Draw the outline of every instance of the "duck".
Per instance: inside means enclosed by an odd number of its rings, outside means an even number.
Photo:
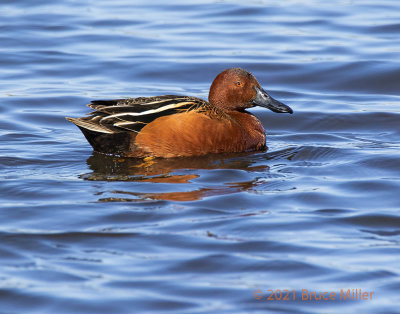
[[[207,101],[197,97],[176,95],[168,95],[107,100],[93,100],[88,105],[93,111],[80,118],[65,117],[80,129],[94,151],[109,155],[124,157],[149,158],[164,158],[200,156],[209,154],[250,152],[266,150],[266,133],[261,121],[246,109],[258,106],[263,107],[278,113],[294,113],[290,107],[270,96],[261,86],[253,74],[241,68],[228,68],[217,75],[211,85]]]

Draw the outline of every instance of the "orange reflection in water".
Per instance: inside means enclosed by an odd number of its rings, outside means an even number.
[[[224,169],[236,169],[249,171],[264,172],[269,170],[269,166],[263,165],[252,166],[255,161],[250,158],[253,154],[233,154],[211,155],[202,157],[190,158],[148,159],[120,158],[112,157],[94,153],[87,161],[92,173],[81,175],[82,179],[97,181],[128,181],[154,183],[154,189],[157,189],[158,184],[171,184],[172,188],[179,191],[165,192],[156,192],[147,193],[123,190],[102,192],[97,194],[102,195],[108,193],[119,195],[119,197],[113,196],[99,199],[100,202],[138,202],[158,200],[179,201],[185,202],[199,200],[210,196],[225,195],[240,192],[254,187],[257,183],[256,181],[244,182],[224,183],[213,185],[209,187],[200,187],[194,184],[193,189],[187,191],[188,184],[193,184],[193,180],[200,177],[201,170]],[[178,183],[181,187],[174,185]],[[181,172],[191,172],[189,174]],[[128,188],[132,188],[131,184]]]

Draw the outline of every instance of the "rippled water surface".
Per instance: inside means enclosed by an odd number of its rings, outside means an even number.
[[[81,1],[69,0],[53,1],[5,0],[0,7],[0,292],[0,313],[124,313],[161,311],[175,313],[221,312],[340,313],[399,313],[400,303],[400,96],[400,5],[398,1],[169,1],[154,3],[143,1]],[[200,158],[160,160],[145,164],[139,160],[113,158],[95,154],[78,129],[63,118],[82,116],[90,110],[84,105],[92,99],[100,99],[168,94],[183,94],[206,98],[213,78],[223,69],[238,66],[251,71],[270,94],[294,108],[294,115],[281,115],[262,109],[252,110],[266,128],[269,151],[250,154],[208,156]],[[361,291],[369,296],[366,300],[341,300],[341,291]],[[308,301],[302,291],[334,294],[336,298]]]

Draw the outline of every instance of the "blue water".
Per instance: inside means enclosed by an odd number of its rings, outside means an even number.
[[[153,2],[143,1],[44,1],[15,0],[2,2],[0,12],[0,313],[127,313],[140,312],[201,313],[251,313],[255,312],[304,313],[400,313],[400,58],[400,3],[391,0],[375,1],[184,1]],[[95,154],[78,129],[63,117],[79,117],[90,111],[85,105],[92,99],[178,94],[207,98],[209,86],[219,72],[228,67],[242,67],[252,72],[271,95],[293,107],[294,115],[281,115],[262,109],[252,110],[267,129],[268,152],[165,160],[143,167],[141,161],[107,157]],[[366,300],[340,300],[341,289],[360,289],[369,296]],[[312,301],[302,296],[303,291],[335,293],[335,299]],[[279,299],[279,290],[288,296],[288,300]],[[275,300],[267,300],[272,292]]]

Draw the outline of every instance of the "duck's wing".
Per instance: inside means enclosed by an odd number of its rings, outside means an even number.
[[[162,96],[133,98],[111,100],[100,100],[92,101],[88,106],[94,110],[85,117],[79,118],[66,118],[81,128],[100,133],[115,133],[127,131],[138,132],[147,124],[161,116],[169,115],[190,110],[198,110],[205,106],[209,106],[207,102],[199,98],[186,96],[168,95]]]

